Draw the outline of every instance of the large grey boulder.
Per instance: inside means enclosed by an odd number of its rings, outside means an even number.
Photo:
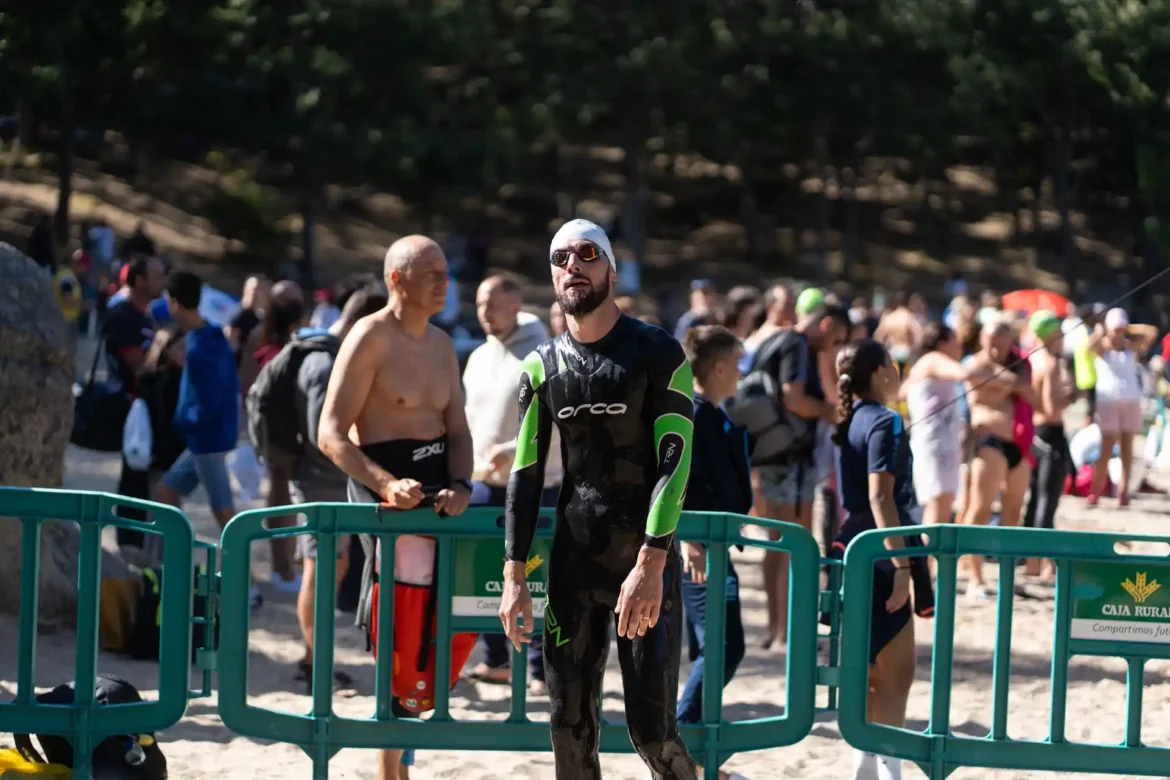
[[[0,486],[60,487],[64,477],[65,454],[73,421],[74,339],[57,305],[50,273],[8,244],[0,242]],[[76,585],[80,534],[76,523],[48,522],[42,524],[40,575],[39,622],[46,631],[72,624],[76,619]],[[0,612],[15,613],[19,610],[21,563],[21,524],[10,518],[0,518]],[[103,571],[119,576],[128,570],[116,556],[103,554]]]

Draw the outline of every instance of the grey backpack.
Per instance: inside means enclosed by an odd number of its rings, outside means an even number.
[[[736,395],[726,401],[725,408],[733,422],[747,431],[750,458],[753,466],[780,464],[810,448],[812,439],[808,431],[810,427],[804,420],[794,420],[784,407],[781,386],[772,365],[774,358],[798,336],[792,330],[785,330],[772,336],[761,345],[753,356],[749,369],[739,382]]]

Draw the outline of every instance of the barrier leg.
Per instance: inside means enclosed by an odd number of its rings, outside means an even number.
[[[38,634],[37,623],[39,588],[40,536],[41,524],[39,519],[21,520],[22,526],[22,568],[19,617],[18,684],[16,704],[31,705],[35,699],[35,658]]]
[[[728,572],[728,556],[726,544],[715,542],[708,545],[707,566],[707,596],[706,605],[702,707],[706,738],[704,768],[705,780],[718,780],[720,757],[718,738],[718,730],[722,725],[722,701],[725,678],[726,584]],[[715,738],[711,739],[713,728]]]
[[[1072,562],[1066,559],[1057,562],[1055,618],[1055,632],[1052,661],[1052,672],[1050,728],[1049,739],[1052,743],[1063,743],[1065,739],[1065,723],[1067,696],[1068,656],[1068,633],[1060,627],[1070,625],[1072,609],[1073,569]]]
[[[92,771],[93,736],[90,729],[89,716],[94,705],[98,644],[98,623],[100,588],[101,524],[95,520],[80,523],[81,537],[78,576],[78,599],[74,713],[78,729],[74,736],[74,752],[75,774],[83,778],[88,777]]]

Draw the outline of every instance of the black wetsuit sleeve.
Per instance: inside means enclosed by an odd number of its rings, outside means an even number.
[[[680,345],[672,339],[668,344],[654,346],[662,351],[652,359],[653,368],[649,374],[646,402],[652,420],[657,460],[657,476],[647,517],[645,546],[666,550],[672,542],[683,507],[692,459],[693,437],[693,380],[691,368]]]
[[[507,488],[505,515],[505,560],[526,562],[538,522],[546,462],[551,435],[552,418],[542,399],[541,387],[544,383],[544,366],[540,354],[534,351],[523,361],[519,392],[520,429],[517,438],[515,459]]]

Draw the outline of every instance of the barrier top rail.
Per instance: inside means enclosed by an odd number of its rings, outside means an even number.
[[[61,735],[73,742],[75,777],[89,778],[93,747],[109,735],[160,731],[177,723],[186,712],[193,583],[192,577],[165,577],[162,584],[158,701],[98,706],[94,700],[97,671],[99,602],[101,582],[101,530],[108,525],[161,534],[164,539],[164,568],[171,571],[192,571],[194,533],[190,522],[178,509],[146,501],[97,492],[0,487],[0,517],[16,517],[22,524],[22,561],[19,624],[18,688],[15,702],[0,703],[0,732]],[[80,527],[75,685],[75,700],[72,705],[41,704],[35,699],[38,597],[41,553],[41,524],[46,521],[77,522]],[[140,508],[152,514],[154,522],[143,522],[115,516],[116,507]]]
[[[1170,590],[1170,562],[1165,555],[1151,556],[1133,552],[1133,545],[1145,542],[1165,544],[1165,538],[1111,533],[939,525],[920,528],[869,531],[858,536],[846,550],[844,623],[850,627],[842,641],[839,724],[842,738],[858,749],[915,761],[932,780],[940,780],[961,766],[1041,771],[1065,771],[1165,776],[1170,749],[1149,747],[1141,743],[1143,668],[1149,658],[1170,658]],[[938,568],[930,719],[925,733],[866,722],[869,629],[874,563],[894,555],[883,546],[886,536],[923,533],[928,544],[910,554],[938,556]],[[1007,737],[1009,680],[1011,671],[1011,635],[1016,565],[1023,558],[1055,559],[1057,566],[1049,735],[1044,741],[1016,739]],[[969,554],[994,555],[999,565],[996,636],[993,663],[991,731],[985,738],[957,736],[950,732],[950,696],[953,660],[958,557]],[[1124,743],[1112,745],[1068,741],[1065,731],[1069,659],[1075,655],[1117,656],[1127,660],[1127,712]],[[1130,546],[1118,553],[1117,542]]]
[[[378,534],[382,541],[379,563],[382,581],[394,581],[394,538],[404,534],[433,536],[438,546],[435,680],[449,679],[451,635],[463,631],[501,631],[494,603],[485,610],[453,610],[453,600],[481,576],[477,567],[476,544],[490,543],[492,552],[483,556],[494,580],[502,577],[502,511],[497,508],[471,508],[457,518],[438,518],[432,509],[393,511],[371,504],[319,503],[248,511],[235,516],[225,529],[221,546],[222,602],[219,654],[219,711],[225,726],[243,735],[297,744],[314,759],[314,778],[326,778],[329,759],[341,748],[485,749],[546,752],[550,747],[548,725],[527,719],[522,671],[514,674],[512,710],[506,722],[456,721],[449,713],[449,693],[445,685],[437,685],[434,713],[427,721],[393,718],[391,711],[392,632],[383,632],[377,646],[374,720],[337,717],[332,713],[334,606],[332,589],[317,589],[314,645],[319,659],[313,669],[313,709],[309,717],[275,711],[247,704],[248,593],[251,543],[258,540],[307,533],[318,534],[318,581],[334,581],[338,533]],[[734,753],[796,743],[808,734],[815,716],[816,657],[820,553],[811,535],[797,525],[733,514],[684,512],[678,528],[678,537],[708,544],[708,634],[724,635],[727,544],[743,544],[791,553],[788,658],[785,715],[727,724],[722,718],[722,684],[704,685],[703,725],[682,727],[684,737],[713,778],[721,762]],[[607,753],[633,750],[624,726],[603,723],[600,748]],[[551,510],[543,510],[530,567],[545,553],[553,525]],[[294,512],[308,516],[308,525],[279,529],[265,529],[263,519]],[[721,680],[724,661],[722,642],[709,642],[705,668]],[[746,537],[738,530],[745,523],[783,532],[776,542]],[[393,625],[392,588],[379,597],[377,624]],[[544,578],[538,571],[528,581],[536,596]]]

